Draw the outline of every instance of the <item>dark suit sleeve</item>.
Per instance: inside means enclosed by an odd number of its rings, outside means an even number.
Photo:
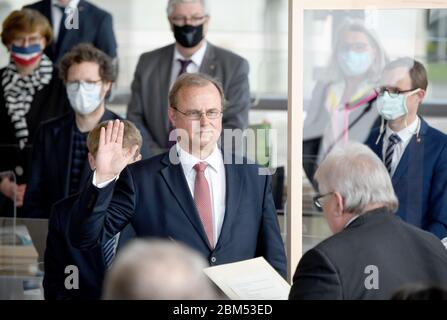
[[[113,20],[110,14],[106,13],[103,18],[100,22],[97,30],[97,34],[94,46],[101,50],[113,58],[117,58],[117,44],[114,32],[113,25]]]
[[[270,176],[264,176],[265,180],[263,200],[263,207],[261,228],[259,233],[257,250],[257,256],[263,256],[276,270],[279,273],[286,279],[287,273],[287,265],[285,251],[281,235],[277,216],[271,192],[271,181]]]
[[[68,264],[67,252],[67,248],[65,245],[64,236],[59,219],[59,214],[55,206],[54,209],[49,220],[49,225],[45,252],[44,257],[44,267],[45,269],[43,282],[44,294],[46,300],[61,300],[70,298],[66,295],[65,282],[65,269]]]
[[[144,91],[142,87],[143,75],[144,68],[143,55],[139,60],[134,74],[134,78],[131,85],[131,98],[128,106],[127,115],[127,119],[131,121],[137,125],[140,130],[144,140],[144,146],[150,150],[152,150],[151,154],[155,154],[160,153],[165,150],[164,146],[160,146],[155,140],[154,138],[147,129],[147,125],[144,119],[144,108],[149,106],[144,106],[143,103],[142,95]]]
[[[45,157],[44,142],[45,130],[43,126],[40,126],[37,132],[35,140],[33,144],[31,162],[30,174],[26,189],[24,201],[24,216],[26,217],[41,218],[48,217],[50,212],[47,212],[51,209],[45,206],[44,202],[46,198],[47,186],[44,181],[46,176],[45,171],[46,164]]]
[[[236,129],[246,129],[248,126],[248,116],[251,103],[250,98],[250,90],[248,77],[249,71],[249,65],[247,60],[241,58],[239,64],[234,69],[234,74],[232,75],[225,92],[224,92],[226,100],[223,117],[223,128]]]
[[[92,177],[86,187],[82,190],[79,201],[73,214],[69,228],[69,236],[73,246],[79,249],[90,249],[99,244],[102,246],[110,239],[125,228],[133,218],[135,207],[135,193],[131,174],[126,167],[121,173],[117,182],[113,182],[103,188],[99,189],[92,184]]]
[[[434,169],[434,173],[431,185],[432,190],[430,193],[430,203],[428,211],[430,215],[429,219],[428,231],[434,234],[441,239],[447,237],[447,145],[444,145]]]
[[[290,300],[338,300],[343,299],[341,283],[336,269],[328,258],[319,249],[311,249],[301,258],[293,278],[293,284],[289,296]]]

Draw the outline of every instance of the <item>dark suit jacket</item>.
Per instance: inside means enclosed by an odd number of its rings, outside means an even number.
[[[447,236],[447,136],[439,131],[429,126],[425,121],[421,119],[420,141],[413,135],[402,157],[392,178],[393,186],[399,201],[399,208],[397,214],[405,221],[418,227],[433,233],[441,239]],[[367,145],[382,159],[383,135],[378,144],[375,144],[379,133],[379,129],[374,129],[367,141]]]
[[[101,297],[102,287],[105,270],[104,254],[101,246],[98,245],[88,250],[78,250],[71,245],[68,235],[69,226],[75,202],[78,201],[79,195],[78,193],[58,202],[53,206],[49,224],[44,261],[45,272],[43,283],[45,299],[50,300],[85,299],[98,299]],[[65,280],[71,273],[65,273],[65,268],[70,265],[77,266],[79,273],[79,289],[68,290],[65,286]],[[129,224],[120,235],[117,251],[130,239],[134,236],[134,232]]]
[[[113,58],[117,57],[117,45],[113,28],[112,16],[107,12],[84,0],[80,0],[78,5],[79,19],[79,29],[67,29],[62,42],[59,46],[59,50],[53,45],[55,41],[48,45],[45,52],[53,62],[58,63],[61,58],[76,45],[85,42],[90,43]],[[52,15],[51,0],[43,0],[26,6],[24,8],[34,9],[45,15],[52,25]]]
[[[27,146],[22,150],[18,149],[17,141],[11,119],[7,112],[5,105],[3,86],[0,86],[0,171],[6,171],[11,170],[15,172],[18,184],[27,183],[29,178],[29,171],[31,163],[31,149],[37,129],[42,122],[72,111],[67,98],[65,87],[58,76],[58,71],[55,67],[51,82],[36,93],[26,118],[29,134]],[[13,206],[12,202],[0,193],[0,216],[12,216],[12,210]],[[0,69],[0,80],[3,73],[5,69]],[[20,210],[17,214],[21,215]]]
[[[167,151],[169,129],[168,110],[168,97],[174,48],[173,44],[141,55],[135,73],[131,88],[132,92],[127,115],[128,119],[143,126],[147,131],[152,156]],[[250,106],[250,92],[248,79],[249,67],[248,62],[241,57],[231,52],[215,46],[208,42],[208,46],[199,72],[218,78],[222,83],[226,101],[223,117],[223,127],[233,129],[237,128],[244,129],[248,126],[248,114]]]
[[[166,238],[185,243],[203,255],[211,265],[223,264],[263,256],[281,275],[286,276],[286,257],[271,192],[271,180],[269,176],[258,175],[258,165],[225,164],[226,184],[226,205],[225,216],[220,236],[214,250],[209,247],[206,234],[202,225],[180,164],[172,164],[169,159],[169,154],[166,153],[155,157],[132,164],[122,171],[118,180],[102,189],[95,188],[91,183],[83,190],[80,200],[80,206],[73,218],[72,230],[70,235],[74,245],[83,248],[93,247],[99,243],[104,243],[120,230],[130,221],[139,237],[148,236]],[[112,201],[108,202],[107,197],[113,191]]]
[[[24,205],[24,215],[27,217],[40,218],[48,218],[53,204],[69,195],[69,187],[72,159],[73,129],[75,125],[75,115],[72,113],[46,122],[42,124],[37,133],[35,142],[32,153],[32,168],[30,177],[26,191]],[[86,157],[81,179],[81,186],[86,183],[91,171]],[[106,110],[100,121],[115,119],[119,119],[119,116],[108,110]]]
[[[343,230],[327,239],[306,253],[301,259],[294,275],[293,282],[289,299],[390,299],[394,292],[408,285],[417,284],[435,285],[447,288],[447,251],[440,241],[431,234],[405,223],[397,216],[382,209],[377,209],[361,215]],[[375,274],[366,267],[375,265],[378,277],[378,289],[366,289],[365,282],[369,285],[373,283],[369,276]]]

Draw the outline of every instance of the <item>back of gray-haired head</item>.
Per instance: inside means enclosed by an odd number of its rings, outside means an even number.
[[[103,298],[110,300],[192,300],[215,299],[219,298],[214,286],[202,270],[208,266],[205,259],[196,252],[183,244],[162,240],[137,239],[133,241],[118,255],[105,279],[104,285]]]
[[[398,201],[393,188],[390,176],[386,168],[382,162],[372,150],[363,144],[355,142],[350,142],[343,146],[335,148],[323,161],[315,174],[315,178],[318,184],[320,193],[339,192],[342,196],[344,200],[344,211],[356,214],[362,214],[368,205],[380,205],[387,208],[391,212],[396,212],[398,205]]]
[[[210,10],[209,1],[207,0],[168,0],[167,10],[167,14],[169,18],[170,17],[174,9],[174,8],[177,4],[186,3],[201,3],[203,7],[205,16],[206,15],[210,15]]]

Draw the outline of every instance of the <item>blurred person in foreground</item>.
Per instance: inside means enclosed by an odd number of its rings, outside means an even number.
[[[107,300],[210,300],[222,298],[210,280],[202,270],[208,266],[206,260],[197,252],[182,244],[164,240],[147,240],[139,239],[130,243],[119,253],[113,266],[106,275],[104,286],[103,298]]]

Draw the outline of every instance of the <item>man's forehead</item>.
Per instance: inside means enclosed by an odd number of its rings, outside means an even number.
[[[211,83],[204,86],[185,86],[180,89],[178,95],[181,104],[181,100],[196,101],[195,102],[203,101],[207,101],[214,100],[217,104],[221,102],[221,96],[217,88]]]
[[[380,82],[382,86],[397,86],[398,84],[409,83],[411,84],[411,80],[409,72],[409,69],[406,67],[396,67],[398,68],[389,69],[384,71]]]
[[[195,2],[181,3],[176,4],[173,9],[173,15],[186,14],[201,13],[199,14],[203,13],[204,9],[202,4],[200,0]]]

